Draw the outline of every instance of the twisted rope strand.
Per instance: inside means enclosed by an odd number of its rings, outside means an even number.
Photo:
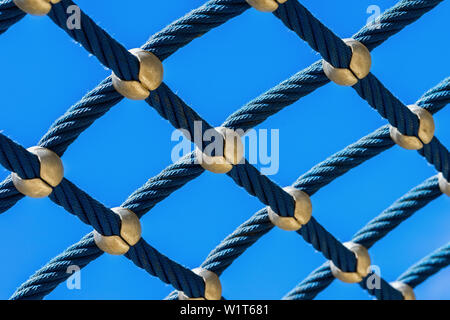
[[[322,61],[320,60],[313,64],[267,92],[233,114],[225,121],[224,125],[233,129],[241,128],[245,130],[257,125],[272,115],[329,82],[329,80],[324,73],[322,67]],[[376,30],[369,25],[362,28],[353,38],[363,43],[367,47],[372,50],[397,33],[405,27],[415,21],[427,12],[439,4],[443,0],[433,1],[430,0],[422,1],[402,0],[393,7],[382,14],[378,20],[382,22]],[[443,87],[444,92],[448,95],[450,90]],[[288,4],[280,5],[280,10]],[[447,87],[449,81],[447,78]]]
[[[425,206],[432,201],[438,198],[442,193],[439,188],[437,176],[433,176],[411,190],[386,209],[378,216],[372,220],[364,227],[357,232],[353,237],[353,241],[360,244],[369,249],[377,242],[393,230],[401,223],[411,216],[417,211]]]
[[[437,171],[441,172],[446,180],[450,182],[450,154],[446,147],[442,145],[442,143],[434,136],[432,140],[429,144],[424,144],[424,147],[418,151],[419,154],[425,157],[426,160],[435,167]]]
[[[402,0],[391,8],[387,10],[380,16],[376,19],[377,26],[375,29],[372,24],[368,24],[352,37],[354,39],[364,44],[370,51],[381,44],[393,35],[397,33],[405,27],[416,21],[426,13],[440,4],[444,0]]]
[[[55,121],[40,141],[39,145],[47,148],[62,156],[72,142],[85,130],[120,101],[124,98],[112,87],[111,77],[108,77],[73,106],[62,116]],[[154,52],[167,49],[172,54],[179,48],[185,45],[197,37],[199,33],[203,34],[243,12],[248,6],[245,1],[227,0],[212,0],[195,10],[174,22],[163,30],[152,37],[142,46],[147,50]],[[13,206],[23,197],[12,185],[11,178],[7,177],[0,185],[0,213],[4,212]],[[12,0],[0,3],[0,16],[5,14],[2,10],[12,9],[22,11],[15,6]],[[205,23],[197,22],[200,18],[205,19]],[[158,56],[162,60],[170,55],[166,53],[166,57]],[[170,43],[167,48],[163,46],[166,42]]]
[[[88,264],[102,255],[104,253],[97,246],[94,241],[93,234],[89,233],[78,242],[67,249],[62,253],[50,261],[19,287],[16,290],[10,299],[13,300],[20,300],[24,299],[29,300],[35,300],[42,299],[53,290],[57,287],[58,284],[67,280],[72,274],[67,272],[68,267],[75,265],[82,269]]]
[[[5,1],[0,1],[0,34],[2,34],[7,31],[10,27],[22,19],[26,14],[16,6],[15,5],[12,1],[13,0],[3,0]]]
[[[211,270],[217,272],[221,272],[227,267],[252,244],[264,234],[268,232],[273,226],[268,219],[266,211],[259,211],[258,218],[252,218],[228,238],[214,251],[210,254],[211,260]],[[158,202],[163,199],[158,197],[158,192],[151,191],[151,189],[161,185],[165,188],[171,182],[166,180],[180,174],[183,178],[182,182],[180,186],[189,181],[189,172],[196,167],[182,167],[185,165],[192,166],[193,155],[191,154],[178,163],[171,166],[174,170],[167,170],[172,173],[166,175],[164,171],[159,175],[151,180],[143,187],[134,193],[124,204],[124,206],[136,211],[141,217],[143,213],[138,213],[142,205],[147,210],[151,209]],[[376,130],[381,132],[381,136],[385,136],[385,139],[376,139],[380,137],[380,132],[368,136],[360,140],[361,144],[360,146],[356,143],[350,146],[356,152],[348,152],[357,160],[358,149],[367,160],[393,145],[392,141],[388,138],[387,127]],[[319,177],[311,180],[323,186],[332,181],[323,183]],[[433,106],[433,99],[428,94],[426,102]],[[342,152],[340,152],[329,158],[342,158]],[[375,148],[379,151],[371,152],[366,152],[365,149]],[[336,177],[345,173],[351,168],[343,171],[339,170]],[[356,160],[353,164],[355,167],[364,161]],[[384,145],[388,141],[387,148],[379,149],[379,145]],[[202,266],[208,268],[208,258]],[[313,193],[314,188],[303,189]],[[334,161],[327,161],[323,163],[324,166]],[[316,165],[313,171],[320,171]],[[245,236],[251,232],[252,238]],[[234,235],[242,233],[242,236],[236,236],[234,240]],[[297,187],[301,188],[302,183],[298,183]],[[342,168],[341,163],[335,168]],[[441,103],[439,96],[436,96],[437,100]],[[197,176],[204,170],[200,169]],[[147,206],[149,200],[154,200]],[[253,227],[247,229],[247,224]],[[159,180],[165,181],[160,185]],[[305,181],[309,175],[305,174]],[[422,97],[419,101],[425,101]],[[248,246],[242,245],[247,242]],[[56,282],[58,277],[54,276]],[[177,185],[174,189],[178,189]]]
[[[427,256],[406,270],[397,280],[407,284],[414,288],[423,282],[431,276],[435,274],[450,264],[450,243],[447,244],[438,249]]]
[[[121,79],[131,81],[139,81],[139,62],[137,58],[129,52],[118,42],[114,39],[104,30],[100,27],[80,9],[80,28],[69,28],[67,21],[69,20],[70,16],[67,9],[72,6],[78,6],[70,0],[63,0],[58,3],[52,5],[52,8],[48,15],[53,21],[58,26],[77,42],[81,44],[87,51],[95,56],[105,66],[110,69]]]
[[[40,177],[40,164],[39,160],[37,156],[29,152],[24,148],[17,143],[8,138],[4,135],[0,133],[0,164],[8,170],[16,173],[23,179],[32,179]]]
[[[389,127],[385,125],[374,132],[352,144],[317,165],[297,179],[293,186],[311,195],[351,169],[395,145],[389,135]],[[268,218],[266,208],[259,211],[221,242],[208,256],[202,266],[211,271],[221,273],[247,249],[261,237],[271,230],[273,226]],[[313,273],[293,290],[292,297],[312,299],[321,291],[314,291],[328,286],[334,278],[327,263],[317,270],[318,274]],[[424,198],[424,202],[408,196],[400,202],[412,198],[417,200],[413,204],[416,210],[435,198],[434,195],[441,195],[440,190],[436,190],[436,178],[432,178],[412,193],[412,195],[418,194]],[[443,88],[443,84],[448,83],[449,77],[430,90],[418,100],[417,104],[421,105],[425,102],[433,109],[437,111],[443,108],[433,108],[434,102],[440,106],[443,102],[441,94],[426,94],[430,92],[434,92],[436,88]],[[166,299],[175,299],[178,295],[174,292]],[[338,264],[342,264],[344,260],[340,261],[334,257]],[[300,235],[302,229],[308,226],[308,224],[300,228]],[[448,94],[446,102],[450,102],[450,98]],[[383,236],[381,232],[378,235],[379,239]],[[386,210],[386,215],[392,210]],[[392,206],[393,213],[396,206]],[[405,214],[412,212],[405,210]],[[288,293],[287,297],[292,296]]]
[[[92,226],[96,231],[105,236],[120,235],[121,226],[120,217],[111,210],[87,194],[65,178],[64,178],[58,186],[53,188],[53,191],[49,197],[55,203],[63,207],[69,212],[77,216],[81,221]],[[172,283],[174,287],[185,292],[192,297],[200,297],[204,296],[204,286],[203,279],[188,269],[171,260],[157,251],[141,239],[136,245],[131,248],[125,256],[131,260],[138,266],[144,269],[152,275],[157,276],[163,281],[167,283]],[[6,147],[11,147],[11,154],[16,155],[21,151],[30,157],[33,155],[0,133],[0,150]],[[32,287],[36,284],[33,282]]]
[[[201,296],[204,291],[204,285],[202,279],[183,267],[180,266],[166,257],[160,254],[146,243],[144,240],[141,240],[138,245],[131,249],[128,257],[137,265],[145,269],[150,273],[159,276],[164,281],[173,284],[176,289],[185,291],[189,295],[194,297]],[[259,173],[253,167],[244,165],[240,168],[245,170],[236,170],[234,177],[237,183],[243,186],[252,194],[257,196],[264,201],[268,202],[272,207],[275,206],[283,212],[283,208],[288,208],[290,203],[282,201],[278,204],[278,198],[283,198],[283,194],[279,194],[274,196],[274,192],[282,192],[281,188],[272,183],[268,178],[266,182],[263,178],[258,177]],[[349,264],[355,266],[354,255],[352,259],[341,259],[340,254],[334,255],[341,245],[338,241],[334,238],[313,219],[312,220],[310,230],[307,228],[303,229],[306,230],[303,235],[307,241],[312,242],[314,246],[320,246],[324,252],[324,255],[333,255],[335,260],[340,260],[339,264],[345,265],[345,263],[351,260],[354,262]],[[75,191],[62,191],[58,199],[61,203],[66,201],[66,206],[70,208],[73,211],[77,211],[78,207],[83,207],[82,211],[85,215],[87,211],[91,211],[90,206],[92,206],[90,199],[81,199],[75,196],[76,200],[72,199],[73,195],[70,193],[78,193],[79,191],[72,187],[68,181],[64,181],[61,190],[64,186],[69,190],[75,189]],[[179,104],[175,110],[182,111],[182,115],[180,118],[179,114],[173,115],[170,114],[172,106],[160,105],[159,110],[160,114],[166,114],[170,121],[179,125],[181,124],[189,127],[189,124],[196,115],[195,112],[185,105]],[[334,36],[328,29],[326,30],[319,23],[317,26],[315,21],[311,22],[318,29],[322,28],[322,32],[326,35],[323,39],[320,37],[324,35],[315,35],[314,44],[317,44],[317,48],[322,51],[324,51],[324,45],[334,40],[340,47],[340,39]],[[186,179],[181,179],[173,189],[169,189],[166,196],[189,181],[191,177],[197,176],[203,172],[197,165],[197,168],[191,167],[185,170],[181,170],[175,169],[175,176],[180,175]],[[217,5],[221,10],[225,7],[222,5],[227,3],[236,5],[235,9],[239,6],[243,13],[243,11],[249,7],[243,1],[210,1],[213,5]],[[134,194],[134,196],[144,197],[148,196],[153,197],[158,196],[158,193],[152,194],[146,191],[144,186],[139,193]],[[407,121],[409,116],[407,112],[406,115],[405,125],[409,129],[414,131],[415,122]],[[329,252],[325,249],[333,242],[333,238],[335,242],[333,245],[337,247],[336,251]],[[405,116],[404,113],[396,114],[390,116],[394,117],[401,120],[394,120],[403,123],[402,116]],[[438,150],[430,150],[429,154],[435,157],[437,152],[442,152],[442,148],[438,146]],[[272,110],[266,110],[265,115],[266,118],[275,112],[273,108]],[[384,92],[381,89],[381,94],[387,96],[390,100],[394,100],[389,96],[389,91]],[[156,187],[157,183],[156,181],[149,182],[150,188]],[[56,273],[52,280],[53,286],[58,280],[56,279],[59,273]],[[257,114],[260,119],[253,120],[255,124],[259,120],[261,122],[264,116]],[[442,158],[433,158],[434,163],[442,162]],[[95,32],[97,26],[94,23],[90,32]],[[319,86],[326,83],[326,81],[319,81],[315,83]],[[396,108],[402,109],[404,107],[399,101]],[[175,97],[175,94],[168,93],[169,98]],[[68,194],[72,196],[67,199],[62,196]],[[7,180],[2,184],[8,189]],[[146,208],[144,211],[151,208],[151,205],[149,206],[145,203]],[[133,203],[133,205],[139,206],[142,202]],[[161,200],[161,198],[156,198],[155,203]],[[158,179],[165,179],[162,174]],[[388,110],[386,114],[390,114],[392,110]],[[76,132],[74,132],[74,137],[72,141],[76,138]],[[344,248],[343,252],[350,252]],[[238,10],[233,13],[228,13],[231,15],[235,14]],[[308,93],[313,91],[313,88],[309,88],[310,91]],[[289,199],[292,206],[292,198],[289,198]],[[111,57],[111,52],[106,56]],[[107,78],[105,84],[108,85],[108,80]],[[280,110],[284,107],[280,104],[281,108],[277,109]],[[190,155],[189,160],[192,160],[192,155]],[[390,290],[390,285],[385,290]],[[240,119],[244,120],[239,113]],[[0,188],[0,195],[3,191]],[[179,45],[184,45],[181,41]],[[393,112],[397,112],[399,110],[393,110]],[[83,196],[88,197],[87,195],[80,194]],[[312,15],[308,18],[313,19]],[[309,13],[305,10],[307,16]],[[194,173],[196,169],[198,174]],[[245,121],[249,121],[249,119],[245,119]],[[102,205],[98,203],[98,205],[102,207]],[[308,35],[311,32],[307,31]],[[106,44],[109,42],[106,39]],[[91,125],[89,122],[87,126]],[[349,50],[346,46],[345,49]],[[84,208],[88,206],[88,209]],[[292,3],[293,1],[287,2]],[[300,95],[297,99],[301,97]]]
[[[369,294],[373,296],[379,300],[404,300],[402,293],[398,290],[394,288],[385,280],[373,272],[370,272],[359,284],[362,289],[366,290]],[[375,276],[379,281],[379,287],[372,286],[373,288],[368,285]]]
[[[309,44],[313,50],[319,52],[324,59],[336,68],[349,68],[352,55],[351,49],[338,37],[329,29],[310,13],[305,7],[295,0],[291,0],[279,6],[274,15],[282,21],[287,27],[295,32],[298,36]]]
[[[152,36],[146,44],[141,47],[142,49],[153,52],[160,60],[164,60],[180,48],[186,45],[195,39],[203,35],[212,29],[217,27],[237,16],[245,12],[250,7],[245,0],[211,0],[200,7],[192,11],[169,25],[159,32]]]
[[[233,166],[232,170],[227,173],[236,183],[238,185],[244,188],[250,195],[255,196],[262,202],[270,207],[281,216],[288,217],[294,217],[295,202],[292,196],[285,191],[266,176],[262,174],[246,160],[244,164],[240,164]]]
[[[351,54],[351,49],[338,37],[317,19],[313,17],[311,13],[296,0],[291,0],[278,8],[274,13],[287,27],[297,33],[300,38],[308,42],[314,50],[318,51],[322,56],[326,60],[334,66],[338,68],[348,68],[350,64]],[[403,134],[418,137],[419,122],[418,117],[413,113],[404,105],[371,74],[370,74],[353,86],[360,96],[368,102],[380,115],[386,119]],[[329,51],[335,54],[334,64],[330,61]],[[338,57],[341,59],[346,59],[344,64],[338,63]],[[317,40],[320,44],[319,46],[315,45]]]
[[[439,111],[444,107],[450,102],[450,76],[436,86],[431,89],[424,94],[416,103],[419,106],[425,109],[433,114]]]
[[[124,255],[136,264],[135,265],[145,270],[150,274],[158,277],[162,281],[171,285],[176,289],[183,291],[187,296],[195,298],[204,297],[205,293],[205,285],[202,278],[190,270],[171,260],[157,251],[142,239],[135,245]]]
[[[384,118],[388,120],[390,124],[398,129],[403,134],[411,136],[418,136],[419,124],[419,118],[410,110],[383,85],[371,72],[364,79],[360,79],[353,87],[358,94],[365,100]]]
[[[195,155],[189,154],[164,170],[158,175],[151,179],[143,186],[132,194],[121,206],[131,210],[141,217],[160,201],[166,198],[173,192],[191,180],[197,177],[204,171],[198,164],[194,164]],[[16,299],[42,299],[68,277],[64,270],[57,268],[58,261],[71,256],[72,249],[69,248],[54,259],[49,262],[31,277],[32,282],[26,282],[16,290],[12,297]],[[146,253],[139,255],[134,250],[130,259],[136,264],[141,265],[149,271],[153,270],[146,265],[152,262],[145,262]],[[82,240],[73,246],[86,250],[92,243]],[[86,252],[86,265],[91,261],[95,260],[96,256],[91,256],[88,251],[80,251],[80,254]],[[142,249],[142,243],[139,252],[147,250],[153,253],[152,249],[146,248]],[[44,271],[48,269],[54,270],[49,274]],[[192,291],[188,288],[184,288],[187,293]],[[88,233],[84,239],[90,238]],[[163,275],[162,271],[158,271],[160,275]],[[176,286],[180,285],[177,279]],[[151,257],[155,257],[154,253]]]
[[[408,192],[385,210],[354,235],[351,241],[358,243],[369,249],[377,242],[420,209],[441,195],[437,180],[435,176],[428,179]],[[301,299],[312,299],[329,285],[334,279],[324,275],[332,274],[327,262],[326,264],[314,271],[285,296],[284,299],[294,300]],[[369,274],[360,284],[364,289],[368,290],[369,294],[374,295],[379,299],[391,299],[399,297],[395,289],[383,282],[380,289],[371,289],[367,288],[367,278],[373,274]]]

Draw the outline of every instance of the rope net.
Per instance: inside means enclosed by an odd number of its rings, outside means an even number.
[[[422,117],[398,99],[371,72],[361,78],[354,72],[352,48],[317,19],[298,0],[274,1],[273,15],[321,55],[322,59],[284,81],[248,103],[227,118],[221,126],[233,130],[249,130],[283,109],[330,82],[330,78],[324,70],[325,62],[334,70],[351,71],[357,82],[350,86],[376,111],[387,120],[387,124],[316,165],[293,182],[292,187],[311,197],[320,189],[352,169],[395,145],[392,129],[396,129],[401,137],[419,140],[421,146],[416,150],[439,173],[412,189],[387,208],[354,235],[351,242],[367,250],[421,208],[450,190],[450,159],[448,149],[433,135],[425,142],[422,133]],[[124,98],[113,82],[115,76],[124,82],[140,82],[141,61],[80,10],[80,28],[71,29],[66,22],[75,3],[70,0],[8,0],[0,2],[0,34],[5,32],[24,17],[32,3],[47,9],[39,15],[46,15],[113,73],[57,119],[37,144],[61,157],[77,137]],[[373,271],[361,272],[359,264],[362,259],[351,247],[339,241],[313,216],[295,232],[324,256],[326,262],[314,271],[287,294],[283,299],[313,299],[337,277],[335,270],[343,274],[359,275],[358,284],[377,299],[407,299],[412,297],[404,288],[412,289],[450,263],[450,243],[443,246],[408,269],[393,283],[379,277],[380,286],[372,288],[367,280],[377,276]],[[75,264],[83,268],[106,252],[100,249],[98,239],[126,238],[121,231],[125,219],[90,196],[66,178],[62,177],[60,182],[50,186],[49,198],[85,223],[93,227],[93,231],[50,261],[16,289],[11,299],[42,299],[71,276],[66,271],[68,266]],[[232,166],[226,174],[251,195],[258,198],[266,207],[255,213],[213,249],[200,267],[219,276],[245,251],[275,226],[268,214],[273,211],[283,218],[295,219],[296,201],[291,194],[263,175],[247,161]],[[211,0],[154,34],[141,48],[163,61],[179,49],[204,34],[263,2],[255,0]],[[208,298],[210,281],[202,274],[189,269],[165,256],[140,237],[134,242],[127,241],[124,256],[153,276],[173,286],[175,290],[167,299],[178,299],[181,294],[191,298]],[[120,207],[129,210],[140,219],[158,203],[205,171],[194,152],[170,165],[129,196]],[[0,133],[0,164],[13,173],[0,183],[0,213],[6,212],[27,194],[18,190],[18,181],[44,180],[42,173],[42,158]],[[442,0],[402,0],[378,17],[379,28],[365,26],[351,37],[370,51],[438,5]],[[194,123],[200,121],[204,130],[213,128],[163,82],[149,92],[144,100],[175,128],[186,130],[194,137]],[[432,115],[441,110],[450,100],[450,78],[446,78],[419,98],[414,105]]]

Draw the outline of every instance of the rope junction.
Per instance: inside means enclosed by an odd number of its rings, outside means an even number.
[[[105,253],[122,254],[136,265],[177,289],[167,299],[188,298],[221,299],[221,285],[218,276],[254,243],[275,226],[296,232],[328,260],[286,295],[284,299],[313,299],[335,279],[357,283],[377,299],[413,299],[415,287],[450,263],[450,244],[445,245],[410,268],[393,283],[380,278],[380,288],[368,288],[366,279],[377,275],[363,266],[370,265],[369,249],[379,240],[425,205],[442,195],[450,193],[450,158],[448,150],[434,135],[433,115],[450,102],[450,76],[427,92],[411,107],[402,103],[370,71],[370,51],[438,5],[442,0],[402,0],[378,18],[379,28],[364,27],[349,40],[340,38],[318,20],[296,0],[211,0],[171,24],[151,37],[140,49],[127,50],[81,10],[81,28],[72,30],[67,27],[68,8],[76,4],[70,0],[5,0],[0,2],[0,34],[5,32],[27,14],[48,15],[52,21],[112,71],[112,75],[104,80],[59,118],[39,141],[37,149],[26,149],[0,132],[0,164],[13,173],[0,184],[0,213],[5,212],[26,195],[34,197],[46,196],[95,230],[46,264],[17,289],[10,299],[42,299],[71,275],[66,272],[68,266],[75,264],[82,268]],[[261,11],[270,12],[321,55],[322,59],[259,96],[229,116],[217,131],[223,135],[226,149],[227,139],[222,133],[239,129],[248,130],[332,80],[340,85],[348,85],[389,123],[318,164],[301,176],[289,188],[282,188],[261,173],[247,161],[225,161],[220,169],[251,195],[257,197],[266,207],[257,212],[220,243],[209,255],[199,268],[191,270],[165,256],[141,238],[140,219],[158,203],[206,170],[215,171],[196,162],[199,153],[193,152],[166,168],[129,196],[119,208],[107,208],[64,177],[61,157],[76,138],[125,97],[144,100],[177,129],[185,129],[194,137],[194,121],[200,121],[204,131],[213,128],[163,82],[162,62],[177,50],[204,34],[248,10],[252,7]],[[350,243],[341,243],[315,219],[310,198],[320,189],[350,170],[390,148],[396,144],[419,152],[439,173],[406,193],[354,235]],[[202,141],[197,147],[203,151],[206,145]]]

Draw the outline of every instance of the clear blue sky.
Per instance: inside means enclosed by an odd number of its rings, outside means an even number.
[[[241,16],[210,32],[179,51],[164,62],[166,83],[213,125],[220,125],[227,116],[255,97],[317,60],[319,56],[275,17],[251,9]],[[109,74],[96,59],[75,43],[48,18],[28,16],[1,36],[0,67],[2,74],[1,86],[0,131],[27,147],[35,145],[55,119]],[[172,126],[145,103],[124,100],[80,136],[63,157],[67,178],[108,207],[118,206],[137,188],[170,164]],[[229,177],[206,172],[154,208],[142,219],[143,235],[147,242],[176,261],[191,268],[198,266],[215,246],[239,225],[262,207],[261,203],[235,184]],[[280,129],[280,170],[272,179],[281,186],[289,185],[315,164],[386,123],[376,112],[351,89],[328,84],[264,122],[258,129]],[[340,240],[345,241],[385,208],[410,189],[437,172],[416,153],[395,147],[362,165],[324,188],[313,197],[314,217]],[[89,232],[91,228],[47,199],[37,200],[26,198],[0,217],[0,298],[5,299],[38,268]],[[449,75],[448,18],[450,14],[450,2],[447,1],[373,51],[373,73],[406,104],[412,103],[426,91]],[[229,299],[279,299],[323,262],[324,258],[296,234],[274,229],[238,259],[221,277],[224,296]],[[371,249],[372,262],[379,266],[385,280],[392,281],[413,263],[449,241],[450,198],[440,197],[400,226]],[[200,0],[144,1],[99,1],[77,0],[77,4],[98,23],[128,48],[139,47],[154,33],[204,2]],[[136,267],[127,258],[104,255],[81,272],[81,290],[68,290],[64,283],[49,295],[48,299],[162,299],[173,289]],[[343,38],[349,37],[363,26],[369,16],[365,11],[369,5],[378,5],[382,11],[396,4],[395,0],[351,0],[345,2],[303,0],[303,4],[323,22]],[[446,269],[417,288],[416,294],[419,299],[450,298],[450,270]],[[319,295],[319,299],[369,299],[359,286],[335,282]],[[450,148],[449,108],[436,115],[436,136]],[[0,179],[9,173],[1,169]]]

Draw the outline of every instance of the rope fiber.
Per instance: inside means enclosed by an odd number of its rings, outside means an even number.
[[[342,175],[394,146],[389,130],[389,124],[405,135],[419,137],[419,118],[373,74],[369,74],[352,86],[356,93],[386,120],[387,124],[324,160],[299,177],[291,186],[311,196]],[[284,218],[294,217],[295,201],[291,195],[246,160],[234,166],[226,175],[250,195],[260,200],[266,207],[258,211],[229,235],[206,257],[201,267],[220,276],[232,263],[263,236],[275,227],[268,216],[268,207]],[[70,29],[66,23],[69,17],[68,8],[77,4],[70,0],[62,0],[52,5],[48,16],[51,21],[123,81],[139,81],[140,64],[136,57],[80,9],[80,29]],[[204,34],[249,10],[251,6],[244,0],[210,0],[153,35],[141,48],[152,53],[162,61]],[[221,125],[230,129],[247,131],[330,82],[319,60],[262,94],[233,113]],[[124,98],[115,90],[111,77],[107,77],[57,119],[37,144],[54,152],[61,158],[70,145],[97,120]],[[331,262],[343,272],[357,272],[357,259],[354,253],[332,234],[314,216],[295,233],[322,254],[327,261],[283,297],[288,300],[313,299],[335,280],[330,267]],[[288,0],[272,14],[335,68],[349,68],[353,51],[332,31],[297,0]],[[11,297],[12,300],[43,299],[70,276],[66,271],[68,266],[75,264],[82,268],[103,255],[91,231],[79,241],[52,259],[18,287]],[[432,176],[405,194],[356,233],[351,241],[361,245],[368,249],[425,206],[442,195],[437,176]],[[161,253],[142,238],[123,255],[138,267],[176,289],[166,299],[177,299],[179,290],[192,298],[205,297],[205,283],[202,277]],[[194,153],[190,153],[163,170],[130,195],[120,206],[134,212],[140,219],[160,202],[204,172]],[[92,197],[65,177],[54,189],[48,198],[103,236],[120,236],[122,221],[113,211]],[[365,26],[352,36],[371,51],[437,6],[443,0],[402,0],[378,18],[379,28],[375,29]],[[201,121],[203,131],[214,128],[164,82],[150,93],[145,102],[176,129],[185,129],[194,137],[195,123]],[[0,165],[23,180],[40,178],[41,165],[38,157],[0,131]],[[450,264],[450,244],[446,244],[405,271],[397,280],[413,288]],[[450,153],[436,136],[417,152],[450,182]],[[425,93],[415,104],[434,114],[443,109],[450,101],[450,76]],[[0,34],[4,33],[27,15],[10,0],[2,0],[0,4]],[[360,287],[379,300],[401,300],[404,296],[387,281],[380,277],[380,288],[368,288],[366,279],[377,275],[370,272],[360,283]],[[7,211],[25,196],[16,189],[10,175],[0,185],[0,213]],[[203,141],[198,147],[205,148]]]

